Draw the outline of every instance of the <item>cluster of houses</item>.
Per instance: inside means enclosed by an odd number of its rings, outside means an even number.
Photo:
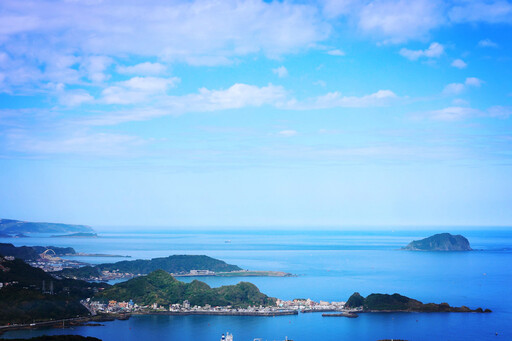
[[[287,301],[285,300],[277,299],[276,304],[278,307],[295,310],[299,310],[303,312],[316,311],[335,311],[342,310],[344,307],[346,302],[334,302],[321,301],[317,302],[312,300],[308,298],[309,299],[296,299]]]

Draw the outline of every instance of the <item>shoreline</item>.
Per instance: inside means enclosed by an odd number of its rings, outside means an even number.
[[[176,316],[199,315],[226,316],[259,316],[266,317],[275,316],[282,316],[297,315],[300,313],[296,310],[289,310],[285,311],[267,311],[269,312],[261,311],[256,311],[252,312],[244,311],[168,311],[145,313],[134,313],[131,315],[163,315]]]

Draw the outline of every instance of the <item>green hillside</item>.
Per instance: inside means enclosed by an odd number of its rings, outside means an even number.
[[[226,262],[203,255],[174,255],[169,257],[154,258],[150,260],[142,260],[122,261],[114,263],[108,263],[95,266],[89,266],[77,269],[65,269],[57,273],[62,276],[84,279],[88,279],[99,276],[101,271],[117,271],[125,273],[140,274],[148,274],[157,270],[163,270],[170,273],[187,273],[191,270],[208,270],[216,272],[226,272],[243,270],[235,265],[227,264]]]
[[[484,312],[483,309],[479,308],[473,310],[465,306],[459,307],[452,307],[447,303],[443,303],[439,304],[431,303],[424,304],[419,301],[396,293],[392,295],[386,294],[373,294],[369,295],[365,298],[356,292],[347,301],[345,307],[350,308],[357,308],[362,307],[363,311],[396,311],[419,312]],[[490,312],[487,308],[485,312]]]
[[[132,300],[141,305],[149,305],[155,303],[164,305],[181,303],[185,300],[189,301],[191,305],[197,305],[201,306],[208,304],[215,306],[225,306],[230,305],[238,307],[243,307],[251,305],[275,305],[275,299],[262,294],[254,284],[246,282],[241,282],[236,285],[224,286],[217,288],[211,288],[206,283],[195,280],[190,283],[185,283],[177,280],[163,270],[159,270],[153,272],[146,276],[138,277],[122,283],[119,283],[95,295],[96,299],[124,301]]]
[[[43,320],[73,317],[80,315],[88,315],[88,311],[80,304],[79,300],[93,295],[97,288],[110,286],[104,283],[89,283],[82,281],[68,279],[58,280],[42,270],[31,266],[18,259],[10,261],[0,257],[0,282],[10,284],[0,289],[0,324],[15,323],[24,323]],[[53,294],[41,292],[44,280],[46,292],[50,290],[51,285],[53,282]]]

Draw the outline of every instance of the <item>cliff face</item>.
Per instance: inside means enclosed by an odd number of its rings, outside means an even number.
[[[466,238],[461,235],[452,235],[448,233],[443,233],[441,234],[437,234],[424,239],[411,242],[407,246],[402,248],[403,250],[420,251],[471,251],[472,249],[469,242]]]

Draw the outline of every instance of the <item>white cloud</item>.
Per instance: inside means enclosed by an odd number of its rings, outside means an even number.
[[[467,63],[465,62],[461,59],[455,59],[451,64],[451,66],[461,69],[463,69],[467,67]]]
[[[477,109],[465,106],[464,107],[458,106],[454,106],[436,110],[430,111],[426,113],[428,118],[435,120],[444,121],[455,121],[464,119],[469,118],[475,118],[479,117],[488,118],[497,118],[506,119],[512,115],[512,108],[509,107],[497,106],[490,107],[485,110]]]
[[[34,136],[31,132],[18,130],[6,133],[8,143],[7,147],[9,150],[28,154],[47,155],[53,155],[66,154],[90,156],[97,157],[134,156],[134,149],[146,143],[145,140],[135,136],[116,134],[102,133],[92,133],[85,131],[76,132],[72,134],[55,136],[51,138],[38,136]]]
[[[465,90],[465,84],[459,83],[451,83],[447,85],[446,85],[443,91],[444,94],[449,95],[457,95],[461,93]]]
[[[299,133],[295,130],[283,130],[279,132],[278,133],[278,134],[285,137],[290,137],[295,136]]]
[[[76,106],[94,101],[94,97],[86,91],[82,89],[78,89],[76,90],[64,91],[58,95],[58,99],[60,104],[67,106]]]
[[[435,120],[446,121],[453,121],[460,120],[479,113],[479,111],[475,109],[467,107],[448,107],[443,109],[431,111],[428,113],[431,119]]]
[[[504,0],[473,0],[471,1],[465,1],[459,2],[459,4],[450,9],[449,14],[448,13],[450,20],[457,23],[462,22],[476,22],[499,23],[512,23],[512,4]]]
[[[417,60],[422,57],[431,58],[439,58],[444,52],[444,46],[436,42],[432,42],[427,49],[423,50],[412,50],[405,48],[400,49],[400,54],[410,60]]]
[[[351,14],[360,7],[360,1],[356,0],[321,0],[320,2],[323,7],[323,14],[328,18],[333,18],[337,17],[341,15],[346,15]]]
[[[485,40],[480,40],[478,43],[478,47],[490,47],[494,48],[498,47],[498,44],[494,42],[489,39],[483,39]]]
[[[113,125],[125,122],[147,120],[163,116],[226,110],[269,105],[282,110],[301,110],[339,108],[357,108],[383,106],[388,105],[399,97],[390,90],[380,90],[372,94],[361,96],[342,96],[339,92],[335,92],[301,101],[289,96],[289,92],[281,86],[269,85],[261,87],[238,83],[226,89],[214,90],[202,88],[196,93],[179,96],[171,96],[162,92],[152,97],[146,95],[142,98],[138,97],[142,91],[131,91],[125,87],[118,86],[105,95],[103,101],[109,104],[124,104],[151,99],[151,105],[147,107],[140,107],[107,113],[101,115],[80,120],[78,123],[86,125]],[[152,90],[164,90],[156,87]]]
[[[42,37],[49,49],[59,49],[60,46],[81,51],[88,55],[111,55],[131,54],[141,56],[160,56],[172,61],[198,60],[205,57],[213,57],[219,60],[261,52],[269,56],[275,56],[307,48],[327,37],[330,27],[318,14],[318,8],[314,5],[246,0],[211,1],[207,0],[183,1],[172,1],[154,0],[146,2],[104,1],[92,3],[73,1],[39,1],[31,2],[30,6],[19,6],[18,0],[3,0],[2,5],[4,10],[0,16],[0,33],[4,34],[11,43],[26,43],[26,39],[17,39],[16,34],[20,33]]]
[[[280,66],[280,67],[273,69],[272,70],[273,73],[277,75],[278,75],[279,78],[283,78],[288,76],[288,71],[285,66]]]
[[[391,101],[398,98],[396,94],[389,90],[380,90],[372,94],[359,97],[355,96],[344,96],[339,92],[333,92],[301,102],[293,99],[289,101],[281,107],[284,109],[299,110],[323,109],[343,107],[348,108],[367,107],[382,106],[387,104]]]
[[[102,92],[102,102],[109,104],[131,104],[145,101],[152,96],[159,95],[165,95],[166,91],[176,85],[181,80],[176,77],[169,78],[147,77],[134,77],[128,80],[115,83],[115,85],[105,88]]]
[[[110,57],[102,56],[91,56],[87,58],[82,62],[81,67],[86,70],[88,77],[92,82],[96,82],[98,83],[103,82],[110,78],[110,75],[105,74],[105,70],[114,62]]]
[[[512,109],[511,107],[497,106],[493,106],[487,110],[487,115],[491,117],[494,117],[501,118],[505,119],[511,116],[512,116]]]
[[[0,25],[0,35],[9,35],[21,33],[30,31],[39,28],[43,21],[36,15],[20,15],[5,13],[1,16]]]
[[[80,120],[78,123],[86,125],[112,125],[132,121],[140,121],[170,115],[179,115],[187,113],[217,111],[231,109],[236,109],[245,107],[269,105],[277,105],[286,100],[287,92],[283,87],[270,84],[263,87],[237,83],[227,89],[219,90],[211,90],[202,88],[196,93],[180,96],[170,96],[163,93],[164,88],[160,88],[155,97],[151,97],[147,94],[140,95],[141,91],[133,91],[124,87],[115,87],[104,99],[108,104],[123,104],[141,101],[152,98],[151,107],[141,107],[108,113],[103,115]],[[157,90],[158,86],[152,89]],[[105,100],[108,96],[109,101]]]
[[[121,74],[131,74],[147,76],[153,76],[162,74],[166,72],[167,68],[166,66],[160,63],[143,62],[132,66],[121,66],[121,65],[117,67],[116,71]]]
[[[326,53],[333,56],[345,56],[345,52],[339,49],[333,49],[335,50],[331,50]]]
[[[469,87],[479,87],[485,82],[475,77],[469,77],[465,79],[465,83],[453,83],[446,85],[443,91],[444,95],[457,95],[463,92]]]
[[[475,77],[470,77],[466,78],[465,84],[468,86],[480,87],[484,82],[482,80]]]
[[[469,105],[469,102],[466,100],[460,98],[456,98],[452,100],[452,104],[456,105],[457,106],[465,106]]]
[[[382,0],[380,1],[370,1],[363,7],[359,15],[359,28],[363,31],[385,38],[392,43],[398,43],[418,38],[425,37],[430,30],[442,24],[444,20],[442,13],[442,3],[436,0]]]

